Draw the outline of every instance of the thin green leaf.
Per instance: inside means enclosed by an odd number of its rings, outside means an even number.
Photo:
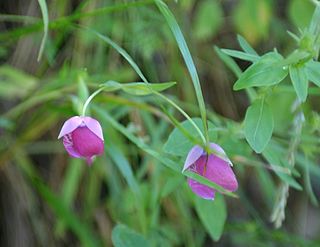
[[[234,85],[234,90],[238,90],[250,87],[257,86],[268,86],[277,84],[283,80],[288,74],[288,69],[278,65],[278,63],[282,61],[283,57],[279,54],[275,52],[270,52],[261,57],[258,61],[250,66],[239,78]]]
[[[305,186],[306,190],[313,205],[318,206],[319,204],[316,196],[313,190],[310,176],[310,172],[309,168],[310,164],[307,156],[305,154],[304,156],[305,162],[304,167],[305,165],[305,174],[304,178]]]
[[[316,6],[315,10],[310,23],[309,29],[310,33],[317,36],[318,34],[319,36],[320,28],[320,5],[319,2]]]
[[[258,53],[255,51],[245,39],[245,38],[240,35],[237,35],[237,39],[240,45],[240,46],[246,53],[257,56],[259,57]]]
[[[305,102],[308,94],[308,78],[305,67],[300,65],[296,66],[294,65],[290,65],[292,66],[289,66],[290,77],[297,95],[300,100],[300,101]]]
[[[111,46],[120,54],[124,57],[136,72],[145,83],[148,83],[148,81],[138,66],[134,61],[130,55],[121,47],[114,42],[108,37],[99,33],[94,30],[87,28],[81,28],[95,35],[102,40]]]
[[[252,62],[256,62],[258,61],[260,57],[256,55],[254,55],[239,51],[227,49],[222,49],[220,50],[230,56],[244,60]]]
[[[42,39],[38,56],[37,60],[40,61],[41,58],[45,47],[46,40],[47,40],[49,25],[49,21],[47,5],[45,0],[38,0],[42,14],[43,20],[43,24],[44,34]]]
[[[284,59],[276,65],[281,66],[288,66],[288,65],[300,63],[302,61],[310,57],[310,53],[308,52],[297,50],[293,51],[288,57]]]
[[[255,152],[260,153],[262,152],[270,140],[271,138],[274,126],[274,122],[272,112],[270,108],[264,99],[258,99],[248,108],[246,114],[244,122],[244,127],[245,135],[246,139],[251,147],[253,148]]]
[[[319,87],[320,87],[320,62],[316,61],[309,61],[306,65],[306,71],[308,79]]]
[[[223,53],[219,47],[215,46],[214,47],[215,51],[223,62],[227,65],[227,66],[235,75],[238,79],[241,76],[242,72],[240,68],[234,60],[224,53]]]
[[[177,22],[176,21],[174,16],[171,12],[168,7],[163,1],[159,0],[155,0],[157,6],[162,14],[166,20],[175,38],[185,62],[192,80],[195,89],[196,95],[198,102],[201,116],[204,128],[206,140],[208,141],[209,138],[208,133],[207,123],[206,110],[203,96],[199,79],[196,68],[185,40]]]
[[[176,84],[176,82],[155,83],[145,83],[141,82],[125,83],[120,83],[113,81],[109,81],[100,85],[102,86],[104,91],[113,91],[122,90],[130,94],[137,95],[149,95],[155,92],[160,92],[169,88]]]
[[[220,238],[223,232],[224,227],[227,216],[227,211],[225,202],[223,196],[217,193],[216,192],[215,198],[213,201],[209,200],[203,200],[202,198],[196,197],[195,202],[195,207],[200,219],[206,230],[214,241],[218,241]]]

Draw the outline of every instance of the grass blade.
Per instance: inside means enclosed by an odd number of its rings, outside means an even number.
[[[168,7],[163,1],[159,0],[155,0],[157,6],[162,14],[166,20],[175,38],[185,62],[192,80],[195,90],[200,110],[201,117],[203,122],[204,129],[207,142],[209,141],[208,130],[207,125],[206,114],[206,110],[199,79],[196,68],[185,40],[184,37],[174,16],[171,12]]]
[[[87,31],[93,34],[103,41],[110,45],[111,46],[120,54],[125,58],[135,71],[143,81],[143,82],[148,83],[148,81],[138,66],[134,61],[130,55],[121,47],[114,42],[108,37],[97,32],[93,30],[88,28],[82,27],[82,29]]]
[[[38,56],[37,61],[39,62],[41,59],[45,46],[46,40],[47,40],[49,25],[49,21],[47,5],[45,0],[38,0],[40,7],[42,13],[43,21],[44,34],[42,39]]]

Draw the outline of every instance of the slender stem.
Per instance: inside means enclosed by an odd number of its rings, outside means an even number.
[[[81,116],[85,116],[86,110],[89,104],[94,97],[102,91],[103,91],[103,88],[104,87],[100,88],[90,95],[86,101],[83,107],[82,114]]]
[[[178,110],[192,125],[199,134],[201,139],[202,139],[204,145],[206,146],[207,142],[206,139],[203,134],[199,128],[187,113],[175,103],[171,100],[165,96],[160,93],[159,93],[156,91],[152,90],[152,93],[158,96],[166,101]]]

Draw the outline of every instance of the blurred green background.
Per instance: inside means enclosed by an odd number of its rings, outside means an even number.
[[[297,155],[297,168],[301,176],[296,179],[304,191],[290,189],[285,221],[281,229],[275,229],[269,219],[276,199],[276,189],[280,180],[261,157],[253,153],[239,130],[250,100],[244,92],[232,92],[232,86],[237,77],[224,64],[214,50],[214,46],[238,50],[237,34],[241,34],[260,54],[275,48],[287,55],[296,45],[286,31],[298,32],[309,24],[314,8],[311,0],[200,0],[166,1],[176,18],[185,37],[198,70],[210,120],[218,127],[217,140],[235,163],[234,169],[240,185],[237,199],[226,197],[227,218],[221,239],[216,242],[210,229],[215,226],[214,219],[226,214],[225,208],[216,208],[192,194],[183,175],[167,168],[121,134],[102,112],[107,111],[115,121],[125,127],[125,132],[136,137],[137,142],[163,154],[163,146],[174,127],[163,113],[154,96],[136,97],[123,93],[103,93],[95,98],[91,114],[102,123],[106,147],[105,155],[96,159],[92,167],[88,168],[83,160],[69,158],[57,136],[64,121],[79,112],[85,99],[104,81],[134,82],[140,79],[118,52],[92,34],[79,29],[79,25],[103,33],[129,52],[150,82],[177,81],[177,86],[165,92],[192,116],[199,117],[193,86],[177,45],[163,17],[152,0],[82,0],[48,0],[49,32],[42,59],[36,62],[44,30],[39,2],[32,0],[1,0],[0,5],[0,205],[0,246],[113,246],[112,239],[122,246],[320,246],[320,211],[315,205],[320,192],[319,143],[319,91],[314,91],[306,105],[306,110],[310,116],[303,144],[312,146],[317,155],[307,158],[303,155]],[[290,137],[290,128],[293,118],[290,108],[295,96],[291,90],[274,93],[272,103],[275,116],[275,135],[285,147]],[[183,117],[168,106],[167,110],[183,121]],[[236,60],[241,69],[247,68],[249,63]],[[213,222],[208,226],[202,218],[207,216]],[[171,157],[180,166],[181,160]]]

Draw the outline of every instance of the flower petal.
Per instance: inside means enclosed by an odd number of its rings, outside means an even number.
[[[90,158],[96,155],[100,155],[103,154],[104,150],[104,144],[102,140],[96,135],[86,126],[82,127],[79,127],[76,129],[71,133],[73,142],[73,146],[76,151],[83,157],[86,158]]]
[[[63,144],[66,150],[69,154],[71,156],[76,158],[80,158],[81,156],[74,148],[71,134],[68,134],[63,136]]]
[[[90,117],[83,117],[83,121],[84,121],[86,126],[96,135],[103,141],[104,139],[102,129],[100,124],[97,120]]]
[[[218,154],[214,154],[217,156],[229,163],[232,167],[233,165],[231,161],[227,156],[225,152],[219,145],[214,143],[210,143],[210,149],[214,150],[214,151],[218,152]]]
[[[188,184],[192,191],[199,196],[205,199],[209,200],[213,200],[215,196],[215,191],[214,189],[200,183],[192,179],[188,178]]]
[[[233,191],[237,190],[238,186],[238,183],[234,173],[228,162],[213,154],[211,154],[208,158],[207,164],[204,168],[200,167],[203,164],[199,162],[199,165],[198,169],[204,169],[204,171],[203,175],[211,181],[217,184],[225,189],[229,191]]]
[[[64,136],[70,133],[74,130],[79,126],[81,125],[82,121],[81,117],[77,116],[75,116],[65,121],[65,122],[59,134],[58,139],[59,139]]]
[[[198,145],[196,145],[190,150],[188,154],[182,171],[183,172],[196,162],[201,156],[204,152],[204,150]]]

